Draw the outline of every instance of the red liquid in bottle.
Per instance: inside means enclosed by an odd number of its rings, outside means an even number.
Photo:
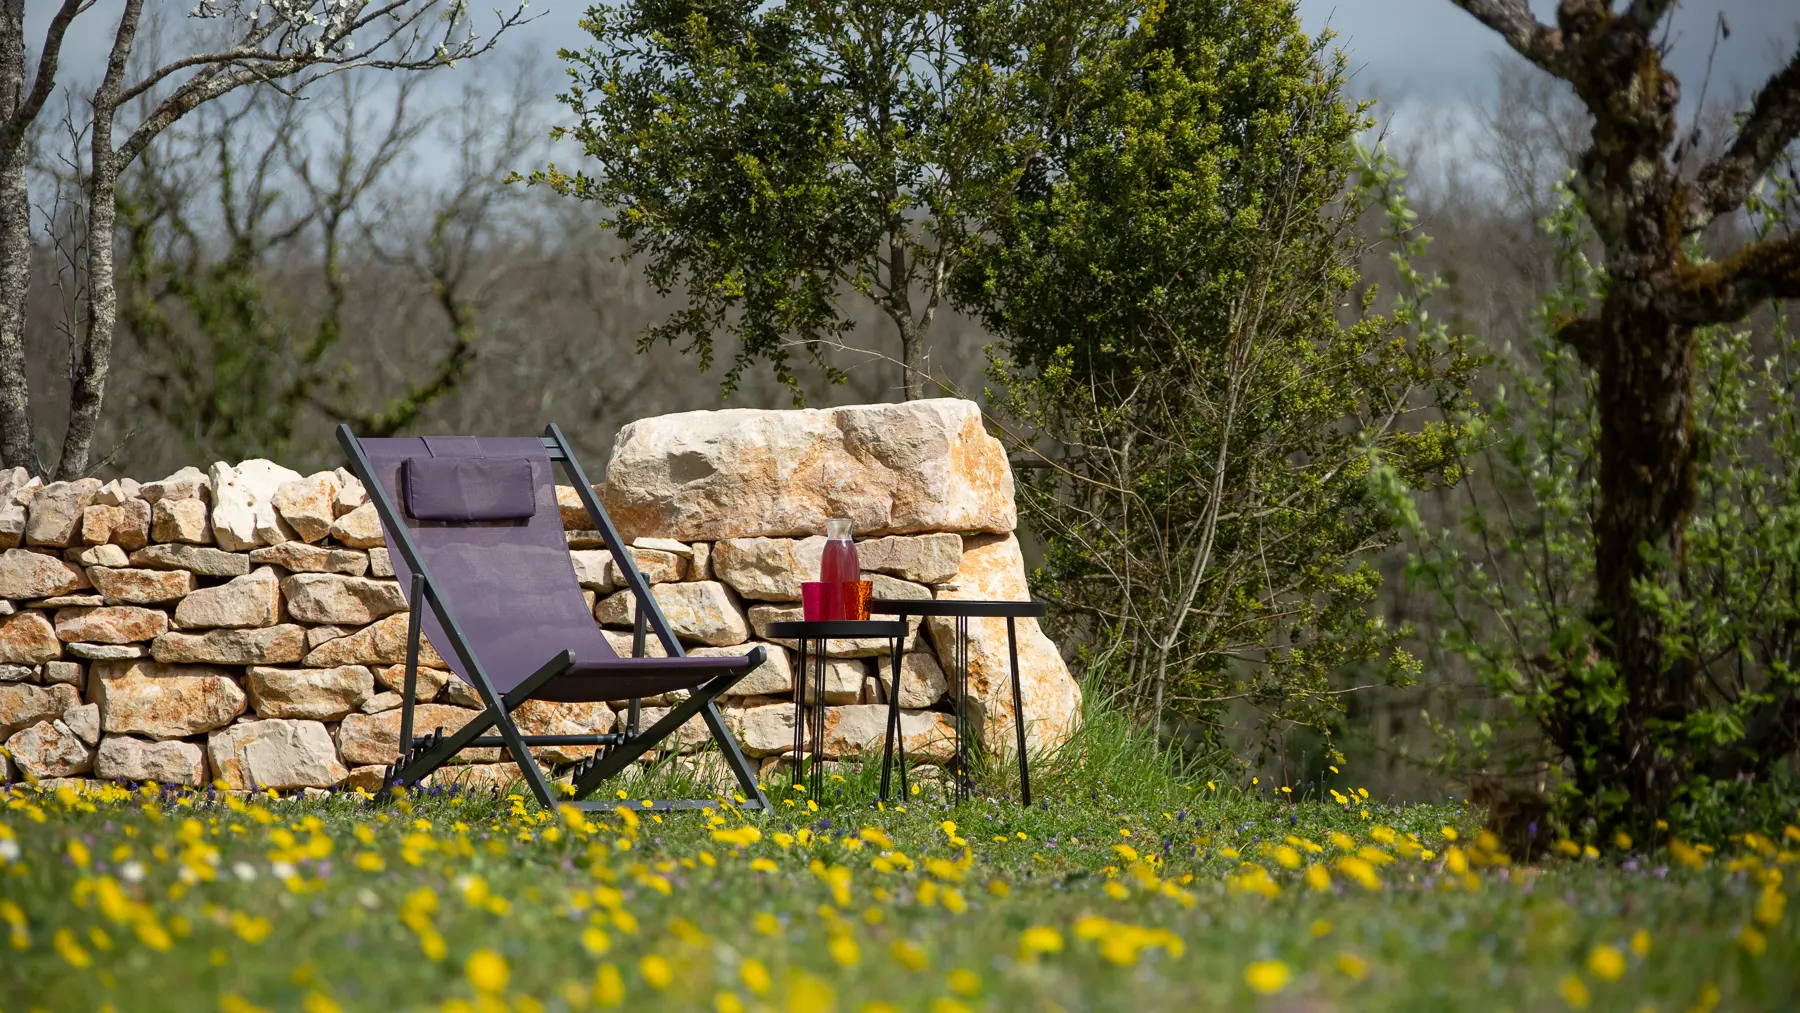
[[[850,521],[835,519],[828,521],[828,541],[823,549],[820,580],[830,586],[836,587],[844,583],[853,583],[861,580],[858,554],[850,535]],[[842,619],[847,617],[842,596],[827,593],[827,603],[828,619]]]

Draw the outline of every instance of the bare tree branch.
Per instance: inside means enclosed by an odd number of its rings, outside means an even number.
[[[1770,239],[1748,245],[1721,262],[1687,266],[1678,273],[1677,284],[1661,292],[1659,306],[1674,319],[1696,326],[1736,322],[1769,299],[1800,299],[1800,234],[1780,239]]]
[[[1800,135],[1800,49],[1784,68],[1772,77],[1760,90],[1732,146],[1722,156],[1702,169],[1693,185],[1693,195],[1688,202],[1684,224],[1690,232],[1701,229],[1719,215],[1736,209],[1785,149]]]
[[[6,158],[24,137],[26,129],[33,122],[54,89],[62,42],[68,27],[75,17],[93,5],[94,0],[64,0],[47,29],[32,90],[0,126],[0,158]]]
[[[1563,48],[1562,32],[1536,21],[1524,0],[1451,0],[1458,6],[1501,35],[1512,48],[1543,69],[1560,77]]]

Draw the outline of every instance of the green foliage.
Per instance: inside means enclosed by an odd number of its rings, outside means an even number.
[[[1457,491],[1458,526],[1423,533],[1409,573],[1441,600],[1441,647],[1468,662],[1481,694],[1456,722],[1439,724],[1445,769],[1551,786],[1562,820],[1578,830],[1586,821],[1631,823],[1622,793],[1592,777],[1596,755],[1609,741],[1629,689],[1596,646],[1606,633],[1595,625],[1594,521],[1597,457],[1594,376],[1554,334],[1605,296],[1606,277],[1583,253],[1593,240],[1576,198],[1564,191],[1561,206],[1543,225],[1556,242],[1559,282],[1539,305],[1536,331],[1525,348],[1485,348],[1493,389],[1486,422]],[[1661,616],[1671,663],[1694,671],[1694,708],[1654,722],[1646,747],[1673,759],[1685,779],[1673,814],[1674,830],[1774,829],[1790,810],[1794,790],[1778,766],[1800,746],[1800,406],[1796,398],[1800,343],[1787,307],[1777,302],[1764,325],[1699,329],[1694,438],[1699,449],[1698,498],[1670,586],[1641,585],[1637,594]],[[1750,204],[1763,227],[1774,228],[1786,188]]]
[[[1370,155],[1354,188],[1355,135],[1369,124],[1363,110],[1343,99],[1344,61],[1305,34],[1289,1],[1222,4],[1183,2],[1143,6],[1116,37],[1081,54],[1066,92],[1068,128],[1031,172],[960,278],[962,296],[1003,340],[991,366],[1015,443],[1042,458],[1018,480],[1023,514],[1046,548],[1033,588],[1056,604],[1062,633],[1086,646],[1087,660],[1140,715],[1182,723],[1184,734],[1215,746],[1234,701],[1259,708],[1272,734],[1300,724],[1328,734],[1341,710],[1344,672],[1357,688],[1406,681],[1417,668],[1392,629],[1367,610],[1382,584],[1367,557],[1395,539],[1408,499],[1393,492],[1422,484],[1449,461],[1456,434],[1419,418],[1421,407],[1461,395],[1459,342],[1418,306],[1401,300],[1389,316],[1370,313],[1373,294],[1353,295],[1361,250],[1352,225],[1371,201],[1385,202],[1395,243],[1417,244],[1396,168]]]

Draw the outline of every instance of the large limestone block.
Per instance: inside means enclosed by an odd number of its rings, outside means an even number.
[[[357,665],[323,669],[297,669],[257,666],[247,668],[246,683],[252,708],[259,717],[337,721],[358,710],[374,693],[375,677],[368,667]]]
[[[37,779],[73,776],[91,771],[94,759],[94,748],[80,738],[64,721],[57,719],[39,723],[18,732],[5,741],[5,746],[14,762],[26,774]]]
[[[192,572],[181,570],[160,571],[151,569],[90,567],[87,572],[88,578],[108,604],[154,604],[178,600],[195,589],[197,582]]]
[[[111,543],[128,552],[144,548],[150,542],[153,514],[153,506],[143,499],[132,498],[119,505],[110,536]]]
[[[575,487],[559,485],[554,489],[563,526],[566,531],[584,530],[589,528],[592,522],[582,502],[578,491]]]
[[[367,502],[337,518],[329,532],[330,537],[348,547],[365,549],[385,546],[385,539],[374,503]]]
[[[634,658],[633,634],[603,628],[601,632],[619,658]],[[644,657],[656,658],[667,657],[667,652],[660,640],[653,632],[646,630]],[[691,654],[703,649],[714,650],[712,648],[694,648]],[[716,650],[731,650],[725,647]]]
[[[858,534],[901,534],[931,531],[1011,532],[1016,523],[1011,473],[1002,444],[984,431],[979,407],[966,400],[933,399],[817,410],[725,410],[674,414],[631,422],[620,431],[606,473],[605,506],[625,536],[654,535],[689,541],[739,537],[805,537],[823,532],[827,519],[847,516]]]
[[[570,554],[579,585],[583,588],[600,592],[606,592],[617,586],[610,552],[606,550],[572,550]]]
[[[38,666],[17,664],[0,665],[0,683],[9,682],[26,682],[35,681],[38,673]]]
[[[134,479],[123,478],[113,480],[102,485],[96,494],[94,502],[99,505],[118,507],[131,500],[140,496],[141,485]]]
[[[788,694],[793,690],[793,671],[789,651],[777,645],[751,642],[728,647],[697,647],[686,652],[692,657],[742,657],[758,647],[765,648],[765,661],[724,692],[723,697],[743,697]]]
[[[754,757],[772,756],[792,751],[794,736],[794,708],[791,702],[773,703],[757,699],[738,706],[735,701],[726,701],[722,709],[722,718],[746,755]]]
[[[98,745],[101,735],[101,729],[98,705],[91,703],[72,708],[64,713],[61,720],[81,741],[90,746]]]
[[[602,702],[559,702],[528,700],[512,712],[521,733],[528,735],[572,735],[605,734],[612,732],[616,724],[615,712]],[[533,754],[540,762],[572,763],[592,755],[600,747],[588,746],[548,746],[533,748]]]
[[[110,541],[115,524],[124,520],[121,508],[94,503],[84,509],[76,543],[85,546],[96,546],[105,545]]]
[[[1079,721],[1081,693],[1058,650],[1033,619],[1019,619],[1016,627],[1028,750],[1043,751],[1060,746],[1075,729]],[[995,753],[1016,752],[1006,619],[1000,618],[970,619],[969,696],[963,703],[976,727],[981,729],[984,747]],[[987,535],[966,537],[962,564],[954,578],[957,590],[940,593],[940,599],[1023,601],[1030,598],[1023,558],[1016,537]],[[954,619],[933,617],[926,625],[940,657],[951,657],[954,643]]]
[[[711,563],[715,576],[747,599],[774,601],[800,601],[802,582],[818,580],[826,538],[820,535],[801,539],[763,537],[723,539],[715,543],[711,555]]]
[[[90,692],[99,705],[102,728],[107,734],[135,734],[157,739],[184,738],[225,726],[245,711],[247,699],[227,669],[206,665],[171,665],[150,661],[97,661],[92,666]]]
[[[52,597],[85,587],[88,582],[82,571],[69,566],[55,556],[23,549],[13,548],[0,553],[0,599],[19,601]]]
[[[207,474],[192,466],[188,466],[159,481],[141,485],[138,495],[152,504],[167,500],[195,500],[211,502],[211,484]]]
[[[57,638],[65,642],[84,642],[104,644],[125,644],[152,640],[168,630],[168,614],[160,610],[133,606],[105,606],[97,608],[70,608],[57,610],[55,624]]]
[[[884,705],[859,704],[827,708],[825,715],[825,738],[822,752],[827,758],[881,757],[890,709]],[[908,762],[936,761],[941,763],[951,759],[954,752],[954,728],[951,717],[937,712],[901,710],[900,715],[901,737]]]
[[[206,782],[205,755],[200,745],[194,743],[178,741],[149,741],[125,735],[107,735],[101,742],[97,752],[94,768],[95,775],[101,779],[126,782],[154,781],[160,784],[198,786]]]
[[[298,662],[306,653],[304,627],[292,624],[249,629],[216,629],[200,634],[173,632],[157,637],[151,648],[152,656],[160,663],[205,663],[235,665],[278,665]]]
[[[293,536],[293,530],[277,511],[273,498],[284,483],[301,479],[298,473],[263,459],[251,459],[234,467],[221,462],[215,463],[208,472],[213,498],[212,522],[215,538],[220,547],[229,551],[243,551],[262,545],[276,544]]]
[[[928,585],[947,581],[955,575],[960,566],[962,551],[962,538],[957,534],[934,533],[914,536],[892,536],[862,540],[856,545],[862,570],[890,575],[905,580]]]
[[[314,648],[307,653],[304,663],[307,667],[325,668],[351,664],[374,665],[404,664],[405,660],[409,617],[407,613],[398,613],[351,634],[333,639]],[[442,657],[431,645],[429,639],[421,635],[420,665],[441,669],[447,667]]]
[[[824,701],[830,705],[854,704],[859,701],[864,679],[872,671],[867,662],[861,659],[828,659],[825,666],[824,679]],[[817,703],[819,698],[813,670],[801,674],[804,689],[803,694],[805,701],[809,704]]]
[[[82,567],[97,566],[116,568],[126,567],[129,561],[126,552],[122,547],[112,544],[100,544],[81,548],[71,548],[64,551],[65,561]]]
[[[428,702],[436,698],[443,689],[456,677],[450,672],[421,665],[415,669],[415,702]],[[380,687],[400,694],[404,694],[406,667],[403,663],[374,667],[373,674]]]
[[[346,717],[338,730],[339,752],[344,762],[355,765],[393,763],[399,754],[399,731],[403,711],[396,709],[372,715],[353,714]],[[414,735],[425,735],[441,727],[448,735],[479,714],[476,710],[433,703],[415,707]],[[500,756],[497,748],[464,749],[452,762],[467,763],[494,762]]]
[[[308,544],[300,541],[287,541],[276,545],[253,550],[249,555],[249,561],[254,564],[279,566],[293,573],[317,573],[340,574],[356,577],[364,576],[369,568],[369,555],[365,552],[352,549],[330,548]]]
[[[920,709],[932,706],[943,697],[948,687],[948,679],[937,658],[929,652],[916,652],[903,655],[899,700],[901,708]],[[891,672],[884,670],[882,676],[884,687],[891,685]]]
[[[368,575],[379,578],[395,578],[396,574],[388,550],[383,546],[378,546],[367,549],[370,568]]]
[[[234,578],[224,584],[197,590],[184,597],[176,607],[174,620],[177,627],[186,629],[267,627],[277,625],[281,616],[281,584],[273,568],[265,566],[248,575]]]
[[[63,650],[50,621],[39,610],[30,610],[0,618],[0,664],[37,665],[59,657]]]
[[[281,589],[286,598],[288,612],[296,620],[309,623],[363,625],[406,610],[406,603],[398,582],[323,573],[297,573],[281,581]]]
[[[68,652],[76,658],[99,660],[108,660],[131,659],[149,657],[150,653],[148,647],[142,644],[114,645],[72,643],[67,645]]]
[[[57,718],[69,710],[82,704],[77,687],[64,684],[41,686],[24,683],[0,683],[0,740],[5,738],[26,727]]]
[[[336,746],[323,723],[309,720],[258,720],[233,725],[209,735],[206,748],[212,771],[232,789],[271,788],[282,790],[332,787],[343,781],[349,771],[338,759]]]
[[[248,554],[228,552],[215,548],[183,544],[157,544],[147,546],[130,554],[129,560],[133,567],[157,570],[187,570],[198,576],[219,577],[238,577],[250,573],[252,560]]]
[[[696,715],[685,722],[672,734],[663,739],[658,748],[660,752],[691,753],[703,748],[712,741],[710,732],[702,718]],[[669,706],[643,706],[640,711],[640,730],[648,730],[674,710]]]
[[[30,475],[23,467],[16,467],[8,471],[0,470],[0,549],[9,549],[17,546],[24,542],[30,501],[43,484],[42,478]]]
[[[204,750],[199,744],[174,740],[153,742],[132,736],[110,735],[102,739],[97,749],[92,775],[100,780],[136,783],[151,782],[170,785],[200,786],[208,782]]]
[[[158,543],[182,543],[196,545],[210,545],[215,538],[210,508],[203,499],[164,499],[152,504],[150,534]]]
[[[674,633],[682,640],[718,647],[740,644],[749,639],[749,625],[734,593],[717,581],[655,584],[652,593]],[[602,601],[596,608],[596,617],[604,626],[631,627],[635,619],[635,597],[628,588]]]
[[[333,472],[319,472],[310,476],[286,482],[277,488],[272,498],[274,508],[293,530],[302,542],[316,542],[324,539],[329,532],[336,518],[333,505],[338,491],[338,482]]]
[[[25,533],[26,544],[65,547],[75,543],[79,535],[85,510],[92,502],[102,486],[97,479],[87,478],[69,482],[54,482],[40,488],[31,499]]]
[[[367,500],[366,490],[361,481],[345,469],[340,467],[334,470],[333,474],[338,483],[338,490],[333,499],[333,512],[335,517],[340,517],[363,505]]]
[[[43,665],[43,681],[47,684],[67,684],[79,687],[84,683],[84,667],[79,662],[67,661],[50,661]]]

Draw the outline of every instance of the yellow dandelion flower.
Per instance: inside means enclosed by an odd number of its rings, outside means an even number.
[[[874,1001],[864,1004],[861,1008],[860,1013],[900,1013],[899,1007],[887,1002]]]
[[[744,1005],[734,992],[726,991],[720,991],[715,995],[714,1004],[715,1013],[744,1013]]]
[[[1291,970],[1286,964],[1278,960],[1267,960],[1250,963],[1245,970],[1245,981],[1253,991],[1259,994],[1271,994],[1284,990],[1291,978]]]
[[[1633,933],[1629,941],[1629,947],[1634,955],[1641,959],[1646,958],[1651,948],[1651,937],[1647,931],[1640,928]]]
[[[929,959],[924,949],[917,943],[901,938],[890,945],[889,954],[898,963],[910,970],[915,972],[924,970],[929,965]]]
[[[1368,963],[1356,954],[1347,951],[1339,952],[1333,964],[1339,972],[1354,981],[1360,982],[1366,978],[1369,968]]]
[[[327,995],[314,990],[306,995],[302,1002],[303,1013],[341,1013],[341,1007]]]
[[[1310,934],[1315,938],[1321,938],[1331,933],[1334,927],[1330,921],[1320,918],[1313,921],[1309,928]]]
[[[1739,946],[1748,954],[1753,957],[1759,957],[1765,952],[1767,945],[1766,937],[1761,932],[1751,925],[1745,925],[1740,931],[1736,940]]]
[[[1588,987],[1575,973],[1564,974],[1557,987],[1558,994],[1571,1009],[1581,1010],[1586,1008],[1590,1001],[1590,993]]]
[[[465,973],[471,985],[480,993],[497,994],[505,990],[510,978],[510,969],[505,957],[490,949],[483,948],[472,953],[465,964]]]
[[[952,971],[947,977],[947,984],[951,991],[963,996],[973,996],[979,993],[981,989],[981,979],[974,972],[959,968]]]
[[[770,936],[778,935],[781,931],[781,924],[779,920],[773,913],[763,912],[756,915],[753,921],[753,926],[756,932],[763,935]]]
[[[787,998],[787,1013],[830,1013],[835,1007],[835,996],[830,986],[823,980],[810,974],[799,973],[790,981]]]
[[[624,997],[624,986],[622,977],[615,965],[606,962],[597,969],[593,987],[593,998],[595,1003],[602,1007],[611,1007],[619,1005]]]
[[[1587,965],[1590,972],[1598,979],[1605,982],[1616,982],[1622,977],[1626,969],[1626,962],[1623,953],[1613,946],[1606,944],[1595,945],[1589,955]]]
[[[1621,850],[1628,850],[1632,847],[1633,841],[1629,834],[1619,830],[1615,835],[1614,840],[1615,846]]]
[[[833,935],[828,945],[828,951],[834,962],[845,968],[855,968],[860,962],[860,949],[854,939],[847,934],[839,933]]]
[[[584,948],[589,952],[595,955],[605,954],[610,948],[610,938],[604,930],[597,926],[590,925],[583,929],[582,940]]]
[[[659,954],[648,954],[639,961],[639,970],[646,982],[659,991],[666,989],[673,979],[673,970],[668,960]]]
[[[740,977],[748,989],[757,996],[766,996],[772,985],[771,977],[765,965],[752,957],[743,961],[739,969]]]

